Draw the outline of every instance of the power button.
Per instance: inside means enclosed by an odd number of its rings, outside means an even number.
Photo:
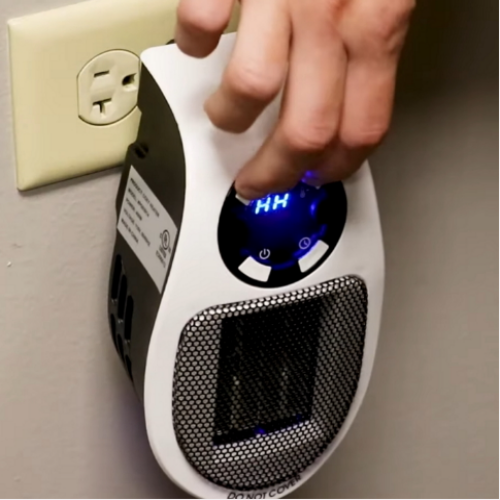
[[[259,258],[262,260],[267,260],[269,259],[271,255],[271,251],[267,248],[262,250],[259,253]]]

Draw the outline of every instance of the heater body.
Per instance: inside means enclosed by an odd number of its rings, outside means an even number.
[[[293,190],[250,203],[238,197],[232,186],[238,170],[259,148],[277,121],[280,101],[279,97],[246,133],[237,136],[215,129],[203,112],[204,99],[218,86],[234,45],[235,35],[225,35],[214,53],[203,61],[184,56],[174,44],[144,52],[139,103],[142,119],[137,141],[130,147],[117,198],[117,232],[109,289],[110,326],[115,346],[145,408],[149,442],[162,469],[179,486],[200,498],[269,498],[285,496],[309,478],[323,465],[347,432],[362,402],[373,366],[381,315],[384,280],[383,248],[375,191],[367,163],[349,180],[318,189],[301,184]]]

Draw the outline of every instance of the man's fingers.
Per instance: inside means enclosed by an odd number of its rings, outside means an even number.
[[[281,119],[272,135],[257,154],[241,171],[236,181],[236,188],[241,195],[251,199],[260,197],[272,192],[283,191],[294,186],[309,168],[316,165],[323,156],[325,151],[335,138],[339,129],[344,89],[346,65],[346,53],[332,21],[320,10],[310,8],[307,2],[296,2],[296,9],[293,13],[294,33],[289,72]]]
[[[204,57],[208,55],[217,47],[220,37],[230,22],[234,0],[181,0],[178,9],[178,20],[175,37],[176,42],[181,50],[187,54],[196,57]]]
[[[337,139],[334,143],[328,156],[312,175],[316,180],[323,183],[342,180],[354,173],[383,140],[389,128],[393,106],[397,60],[392,57],[361,60],[352,59],[348,65],[344,103],[340,130]]]
[[[388,0],[384,2],[375,2],[371,0],[365,0],[352,4],[352,10],[342,25],[342,36],[349,49],[349,57],[343,110],[339,134],[326,159],[311,175],[316,182],[327,182],[345,179],[357,170],[366,159],[383,140],[389,128],[392,113],[398,61],[414,2],[413,0]]]
[[[397,63],[415,0],[365,0],[334,2],[327,0],[315,0],[314,9],[310,1],[270,0],[244,0],[236,48],[219,89],[206,103],[206,110],[213,123],[226,131],[241,132],[246,130],[280,91],[286,78],[286,89],[280,121],[260,151],[241,171],[236,181],[236,189],[247,198],[256,198],[273,191],[282,191],[291,187],[309,172],[310,179],[323,182],[339,180],[349,176],[381,142],[388,129],[392,113]],[[194,56],[203,57],[214,49],[230,19],[234,0],[181,0],[176,40],[182,50]]]
[[[285,0],[245,0],[242,4],[240,22],[235,49],[231,60],[226,70],[220,87],[207,101],[205,108],[210,119],[217,127],[230,132],[242,132],[249,128],[267,105],[273,100],[283,87],[287,72],[291,31],[291,27]]]
[[[348,148],[357,150],[366,148],[371,149],[379,145],[387,133],[391,119],[393,106],[397,65],[397,61],[393,56],[377,60],[360,60],[352,59],[348,67],[344,105],[341,127],[339,137],[340,142]]]

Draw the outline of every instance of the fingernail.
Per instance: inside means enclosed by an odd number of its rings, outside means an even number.
[[[264,191],[253,189],[255,188],[247,187],[237,187],[236,189],[239,195],[248,200],[254,200],[258,199],[263,198],[269,194]]]

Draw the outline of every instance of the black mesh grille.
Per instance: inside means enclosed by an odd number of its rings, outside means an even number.
[[[269,487],[294,478],[315,462],[337,435],[348,413],[357,388],[363,357],[367,307],[367,292],[363,281],[355,277],[345,277],[319,285],[285,294],[208,309],[193,318],[185,328],[178,349],[174,378],[173,417],[177,440],[187,459],[202,476],[216,484],[230,489],[251,490]]]

